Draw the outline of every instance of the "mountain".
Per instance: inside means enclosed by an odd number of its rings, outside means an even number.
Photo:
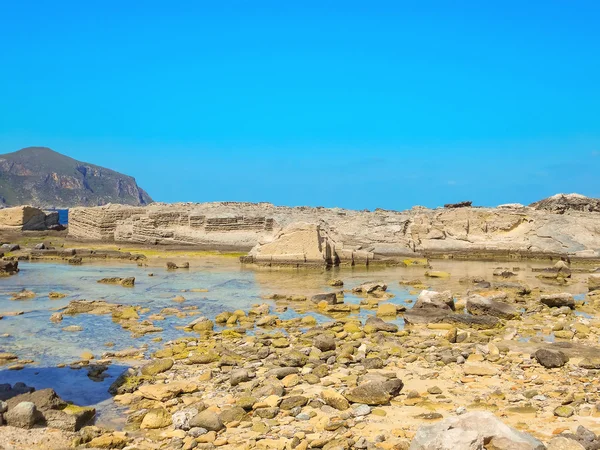
[[[0,155],[0,206],[11,206],[27,204],[42,208],[67,208],[77,206],[93,206],[114,203],[133,205],[145,205],[153,201],[147,193],[138,186],[134,178],[109,169],[76,160],[44,147],[28,147],[15,152]]]

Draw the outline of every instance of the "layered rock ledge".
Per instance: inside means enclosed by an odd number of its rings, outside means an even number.
[[[431,209],[416,207],[406,211],[358,211],[336,208],[275,206],[269,203],[236,203],[232,202],[160,204],[138,207],[111,205],[89,208],[75,208],[70,210],[69,237],[78,240],[99,240],[123,243],[186,245],[218,250],[252,251],[251,256],[265,263],[291,262],[304,263],[347,261],[355,262],[420,255],[433,257],[447,255],[455,257],[483,258],[496,256],[529,258],[551,255],[566,255],[576,258],[599,258],[600,234],[596,226],[600,215],[594,208],[584,208],[580,196],[572,210],[568,206],[569,196],[555,197],[527,207],[516,204],[492,208],[462,207]]]

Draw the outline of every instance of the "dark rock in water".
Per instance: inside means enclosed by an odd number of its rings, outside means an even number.
[[[119,278],[121,277],[113,277],[109,278],[104,278],[97,281],[98,283],[105,284],[117,284],[126,287],[133,287],[135,283],[135,277]]]
[[[547,368],[558,368],[564,366],[568,362],[569,358],[562,351],[542,348],[537,350],[534,354],[534,356],[539,363],[543,366]]]
[[[35,388],[27,386],[26,384],[19,382],[12,386],[8,384],[0,384],[0,401],[4,401],[12,398],[22,394],[34,392]]]
[[[166,266],[168,270],[185,269],[189,269],[189,262],[188,262],[177,264],[173,262],[168,262],[167,261]]]
[[[472,207],[472,201],[465,201],[461,202],[452,204],[446,204],[445,203],[444,208],[449,209],[459,208]]]
[[[373,293],[378,291],[382,292],[387,290],[387,284],[381,281],[376,281],[372,282],[365,282],[351,290],[355,293],[364,294],[368,294]]]
[[[6,276],[16,274],[19,270],[18,265],[18,261],[0,260],[0,276]]]
[[[474,315],[489,315],[510,320],[519,317],[519,313],[512,305],[494,300],[478,295],[472,295],[467,300],[466,308],[468,312]]]
[[[334,305],[339,303],[343,303],[343,301],[338,301],[338,296],[334,293],[324,293],[322,294],[317,294],[311,297],[311,301],[314,303],[320,303],[321,301],[325,301],[326,303],[330,305]]]

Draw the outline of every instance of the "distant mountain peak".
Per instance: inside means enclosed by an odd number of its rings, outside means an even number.
[[[93,206],[114,203],[133,205],[145,205],[153,201],[147,193],[138,186],[134,178],[100,166],[76,160],[46,147],[26,147],[15,152],[0,155],[0,204],[4,206],[12,206],[24,204],[45,208],[55,207],[66,208],[77,206]]]

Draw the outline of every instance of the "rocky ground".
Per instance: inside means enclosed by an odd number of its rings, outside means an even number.
[[[491,280],[464,278],[459,292],[425,290],[425,279],[399,281],[421,295],[408,309],[394,302],[383,282],[366,283],[352,290],[363,299],[360,305],[344,303],[344,279],[329,282],[337,291],[309,297],[297,292],[276,292],[250,310],[225,312],[211,320],[182,305],[166,308],[163,314],[181,314],[191,318],[180,339],[167,343],[144,364],[125,373],[110,387],[116,402],[128,408],[126,428],[116,431],[86,425],[71,418],[61,403],[47,409],[48,401],[6,395],[7,402],[0,404],[0,413],[9,426],[0,427],[0,448],[111,448],[144,449],[395,449],[431,450],[454,449],[600,449],[600,398],[598,380],[600,369],[599,335],[600,277],[587,274],[589,292],[582,301],[563,291],[570,282],[571,270],[565,261],[538,274],[547,282],[541,290],[511,281],[510,269],[499,269]],[[140,321],[136,308],[105,303],[75,301],[58,314],[112,314],[113,319],[133,333],[157,332],[153,324]],[[106,353],[97,360],[90,354],[79,363],[98,377],[111,361],[141,355],[143,348],[124,352]],[[282,321],[280,312],[294,308],[301,316]],[[428,269],[426,276],[448,280],[452,275]],[[408,324],[402,329],[389,321],[401,316]],[[367,321],[359,321],[354,314],[360,309],[369,313]],[[0,354],[0,360],[14,361],[16,355]],[[313,312],[330,318],[318,323]],[[15,426],[32,430],[20,432]]]

